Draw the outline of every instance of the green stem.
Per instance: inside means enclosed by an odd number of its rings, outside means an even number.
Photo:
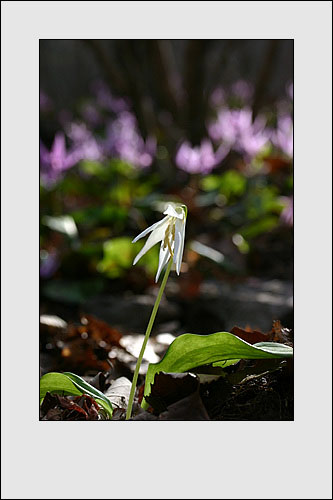
[[[172,261],[172,257],[171,257],[162,281],[151,315],[146,331],[143,343],[140,352],[136,366],[132,382],[131,390],[126,415],[126,420],[130,419],[131,416],[134,397],[137,381],[142,360],[143,356],[154,322],[158,309],[163,293],[169,274],[171,269]]]

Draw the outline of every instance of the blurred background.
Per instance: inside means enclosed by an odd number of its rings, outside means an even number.
[[[83,316],[104,321],[118,333],[132,335],[143,334],[159,287],[154,282],[157,268],[159,245],[153,248],[135,267],[131,264],[144,242],[130,243],[137,234],[161,218],[165,201],[179,201],[189,206],[184,257],[180,277],[171,274],[156,322],[154,334],[211,333],[238,327],[270,331],[273,320],[279,320],[286,328],[293,327],[293,40],[40,40],[40,310],[46,335],[41,337],[41,350],[46,356],[57,351],[62,361],[75,355],[64,340],[55,340],[50,334],[53,315],[64,323],[81,321],[80,343],[91,335],[83,326]],[[102,362],[110,353],[105,337],[99,336],[92,349],[94,359]],[[79,373],[84,371],[83,364],[61,366]]]

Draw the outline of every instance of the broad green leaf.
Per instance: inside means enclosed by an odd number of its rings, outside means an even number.
[[[41,377],[40,384],[40,401],[44,398],[47,392],[68,395],[78,395],[87,394],[94,398],[107,412],[111,419],[113,410],[110,400],[103,394],[103,393],[92,386],[79,376],[68,372],[60,373],[54,372],[50,372]]]
[[[155,374],[161,371],[175,373],[181,373],[192,370],[198,366],[208,365],[224,367],[234,363],[241,359],[253,359],[284,358],[293,356],[293,349],[283,344],[267,342],[252,345],[246,342],[234,335],[227,332],[218,332],[208,335],[184,334],[175,339],[170,345],[162,360],[158,363],[153,364],[149,364],[145,384],[145,389],[144,396],[149,396],[151,389],[151,385],[154,381]],[[227,364],[223,365],[225,360],[228,360]]]
[[[73,383],[69,378],[61,373],[53,372],[49,372],[41,377],[40,382],[40,400],[44,399],[47,392],[60,394],[67,395],[71,395],[75,396],[77,395],[81,395],[82,393]]]

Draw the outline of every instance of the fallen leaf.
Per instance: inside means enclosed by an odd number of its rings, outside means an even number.
[[[271,341],[285,343],[289,345],[292,345],[291,338],[291,330],[282,326],[280,321],[279,320],[275,320],[274,319],[272,328],[270,333],[271,337]]]
[[[105,392],[106,386],[106,382],[109,376],[112,369],[106,372],[98,372],[94,377],[89,380],[90,385],[102,392]]]
[[[233,334],[245,341],[251,344],[256,344],[254,343],[269,341],[270,339],[270,335],[261,332],[256,330],[252,330],[250,327],[246,327],[246,329],[243,329],[239,327],[235,326],[229,332]]]
[[[126,409],[128,405],[129,398],[131,387],[131,381],[125,377],[120,377],[112,382],[110,386],[105,393],[105,396],[110,399],[113,407],[121,408]]]
[[[40,408],[41,412],[41,420],[99,420],[99,407],[92,397],[85,395],[71,397],[73,396],[61,396],[57,394],[53,394],[47,393]]]

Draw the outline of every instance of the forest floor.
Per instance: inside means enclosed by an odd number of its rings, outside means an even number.
[[[226,420],[232,421],[294,420],[293,403],[293,360],[244,360],[224,370],[224,376],[192,372],[188,374],[157,374],[148,401],[150,405],[147,412],[141,409],[145,376],[148,364],[158,362],[163,356],[173,339],[185,332],[205,334],[226,330],[252,344],[263,341],[271,341],[293,345],[293,331],[281,324],[280,319],[292,327],[292,290],[288,284],[279,281],[261,283],[257,280],[222,290],[212,282],[204,287],[205,298],[185,301],[177,301],[178,293],[173,294],[172,281],[167,294],[168,298],[162,302],[155,326],[147,347],[140,372],[132,416],[136,420]],[[76,307],[55,301],[41,300],[40,341],[40,374],[68,371],[79,375],[111,398],[114,409],[113,420],[124,420],[131,382],[144,331],[154,300],[154,291],[145,295],[126,294],[98,298]],[[57,396],[45,398],[39,415],[42,420],[101,420],[105,417],[91,397]],[[235,322],[239,311],[239,323]]]

